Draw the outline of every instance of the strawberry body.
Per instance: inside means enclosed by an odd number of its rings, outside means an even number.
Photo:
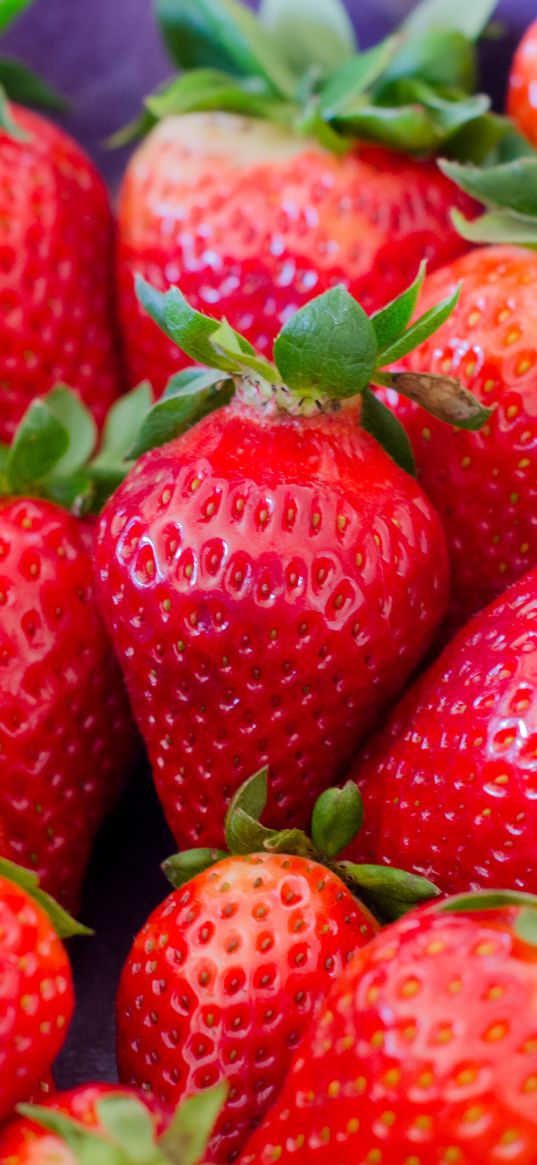
[[[38,872],[45,888],[67,903],[75,901],[95,832],[120,791],[135,747],[135,736],[121,675],[96,604],[93,566],[91,557],[92,529],[49,502],[14,498],[0,500],[0,694],[0,748],[3,771],[0,799],[3,853],[8,857]]]
[[[279,1092],[286,1073],[289,1055],[299,1044],[314,1012],[353,954],[379,930],[370,913],[355,900],[337,876],[315,862],[300,857],[262,854],[224,859],[170,895],[152,915],[135,940],[123,972],[118,997],[118,1061],[122,1079],[154,1094],[169,1110],[180,1098],[227,1079],[230,1092],[210,1145],[209,1158],[219,1163],[235,1160],[242,1145]]]
[[[403,698],[385,731],[357,762],[353,772],[365,800],[365,825],[353,846],[352,856],[390,862],[428,874],[443,891],[466,891],[469,887],[537,889],[537,699],[536,676],[537,644],[537,571],[533,571],[477,616],[464,628]]]
[[[57,382],[64,382],[77,391],[101,424],[120,387],[116,329],[114,318],[112,260],[113,225],[105,186],[92,164],[73,140],[42,117],[16,107],[13,111],[17,125],[26,135],[24,142],[0,131],[0,402],[0,440],[9,442],[22,415],[33,397],[44,394]]]
[[[431,269],[454,258],[468,248],[450,224],[449,211],[453,204],[470,213],[473,205],[432,163],[416,161],[372,147],[354,151],[341,159],[273,124],[227,114],[194,114],[164,120],[147,138],[129,164],[120,198],[118,279],[120,309],[131,384],[147,376],[158,392],[181,364],[188,363],[141,312],[134,291],[134,273],[140,273],[162,290],[177,282],[193,307],[224,317],[262,352],[270,353],[274,337],[292,311],[333,285],[344,282],[366,310],[376,309],[400,292],[413,279],[422,256],[427,258]]]
[[[275,828],[307,823],[316,795],[343,773],[360,739],[423,654],[446,604],[447,568],[444,541],[438,520],[419,488],[358,425],[355,409],[307,418],[280,413],[272,416],[240,400],[208,417],[174,442],[144,456],[105,508],[96,544],[102,607],[126,678],[137,720],[148,747],[156,785],[178,845],[220,843],[225,805],[239,785],[263,764],[271,765],[270,819]]]
[[[29,1119],[19,1118],[11,1121],[0,1133],[0,1160],[11,1165],[79,1165],[80,1157],[64,1140],[51,1131],[47,1131]],[[108,1084],[95,1083],[84,1085],[67,1092],[58,1092],[47,1098],[36,1100],[39,1105],[58,1111],[92,1130],[102,1131],[96,1107],[104,1098],[124,1095],[128,1097],[138,1098],[138,1094],[127,1089]],[[156,1124],[161,1122],[156,1117]]]
[[[493,1165],[507,1159],[515,1165],[533,1165],[537,1154],[537,1113],[534,1096],[537,1083],[537,949],[515,932],[520,909],[502,909],[456,914],[417,911],[383,933],[356,956],[333,990],[295,1057],[283,1092],[242,1156],[240,1165],[270,1165],[275,1161],[324,1165],[365,1163],[439,1165]]]
[[[537,19],[528,28],[514,55],[509,81],[508,99],[507,104],[508,112],[524,135],[537,147],[537,102],[536,98],[537,86]]]
[[[537,526],[535,520],[537,484],[537,256],[529,250],[505,246],[479,248],[427,278],[419,308],[426,310],[463,280],[459,304],[439,332],[406,358],[406,366],[415,371],[443,372],[458,377],[486,405],[495,409],[485,426],[478,433],[448,427],[415,404],[399,396],[393,406],[411,438],[421,483],[443,520],[452,560],[452,620],[459,623],[484,605],[537,563]]]
[[[73,991],[69,961],[65,950],[44,910],[17,885],[0,876],[0,1122],[7,1116],[18,1101],[26,1100],[31,1092],[35,1092],[62,1046],[73,1009]]]

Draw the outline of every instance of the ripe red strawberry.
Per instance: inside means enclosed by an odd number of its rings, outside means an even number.
[[[90,453],[94,431],[90,417],[64,389],[32,405],[21,424],[11,450],[5,455],[0,484],[0,753],[3,762],[0,792],[0,849],[3,854],[36,871],[49,891],[69,906],[77,902],[82,877],[96,832],[124,785],[137,743],[123,680],[96,602],[92,552],[94,527],[47,498],[63,500],[77,512],[84,504],[85,477],[79,461]],[[77,457],[61,418],[80,436],[81,448]],[[111,428],[124,421],[132,400],[124,398]]]
[[[8,1116],[15,1104],[36,1090],[42,1077],[48,1072],[64,1040],[73,1009],[73,992],[69,960],[59,936],[84,932],[38,889],[36,878],[2,858],[0,862],[0,1122]]]
[[[2,226],[0,285],[0,441],[9,441],[29,402],[59,381],[72,385],[86,403],[100,425],[120,389],[120,380],[114,315],[112,261],[113,227],[106,189],[95,168],[76,143],[42,116],[14,107],[11,112],[20,137],[0,127],[0,219]]]
[[[402,700],[385,730],[357,762],[352,774],[358,782],[365,804],[365,826],[351,850],[353,858],[395,863],[430,877],[446,892],[482,886],[491,889],[505,885],[520,890],[537,890],[537,699],[535,662],[537,650],[537,569],[513,586],[465,627]]]
[[[240,1165],[301,1165],[355,1165],[376,1162],[383,1165],[495,1165],[506,1160],[515,1165],[533,1165],[537,1157],[537,1018],[535,1008],[537,988],[537,900],[508,894],[449,900],[442,906],[413,913],[393,926],[360,951],[334,988],[294,1059],[283,1092],[241,1156]]]
[[[326,293],[291,318],[274,345],[277,367],[259,359],[249,344],[229,327],[194,312],[177,288],[164,295],[140,281],[140,293],[151,314],[192,359],[211,365],[217,371],[183,373],[150,417],[137,445],[138,452],[181,432],[182,437],[144,456],[102,514],[96,550],[102,607],[126,679],[137,721],[147,746],[159,795],[178,844],[220,844],[224,807],[241,782],[265,762],[271,766],[274,826],[305,823],[316,795],[345,771],[358,743],[422,657],[446,606],[447,574],[443,537],[436,515],[410,474],[401,469],[370,435],[394,420],[367,387],[369,378],[386,379],[377,369],[415,341],[415,330],[401,335],[415,303],[419,281],[372,322],[342,287]],[[403,430],[386,434],[393,453],[409,466]],[[484,413],[463,393],[469,424],[481,424]],[[446,301],[418,329],[435,327],[451,308]],[[206,416],[187,433],[188,422]]]
[[[41,1106],[21,1105],[18,1109],[25,1115],[10,1122],[0,1133],[0,1160],[6,1165],[78,1165],[82,1162],[98,1162],[106,1165],[172,1165],[194,1165],[203,1158],[208,1135],[218,1112],[222,1098],[221,1091],[214,1091],[208,1096],[187,1101],[176,1114],[168,1131],[163,1133],[164,1120],[156,1105],[147,1097],[143,1099],[133,1090],[102,1083],[82,1085],[69,1092],[56,1093]]]
[[[528,28],[519,45],[513,59],[509,82],[507,107],[509,113],[521,131],[537,147],[537,19]]]
[[[343,282],[368,310],[376,309],[407,286],[424,257],[432,269],[468,249],[449,221],[453,204],[471,213],[474,204],[440,173],[429,156],[437,152],[457,154],[458,131],[486,113],[488,98],[472,96],[472,48],[463,19],[447,13],[443,30],[438,17],[421,14],[419,28],[407,28],[363,57],[353,56],[353,39],[346,15],[335,2],[322,8],[329,29],[311,31],[304,8],[287,31],[288,6],[279,4],[271,30],[256,20],[240,2],[177,6],[163,0],[156,6],[173,61],[186,72],[150,99],[136,130],[152,130],[129,164],[120,197],[118,279],[120,309],[130,381],[148,376],[158,392],[178,366],[176,352],[141,312],[135,295],[135,275],[140,273],[161,290],[179,282],[194,307],[222,315],[266,354],[288,315],[327,289]],[[480,32],[477,18],[469,36]]]

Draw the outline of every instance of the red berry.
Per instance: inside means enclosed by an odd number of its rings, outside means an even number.
[[[508,112],[524,135],[537,147],[537,19],[528,28],[519,45],[513,59],[510,77],[507,106]]]

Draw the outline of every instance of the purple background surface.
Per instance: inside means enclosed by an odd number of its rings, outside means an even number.
[[[91,1079],[115,1079],[113,1010],[117,979],[135,933],[168,890],[158,865],[175,847],[164,822],[147,772],[137,773],[127,795],[105,828],[92,863],[81,917],[96,930],[96,938],[75,941],[71,949],[77,989],[78,1007],[66,1047],[56,1070],[57,1085],[67,1088]],[[5,38],[1,49],[18,54],[71,97],[74,106],[66,124],[93,154],[115,187],[124,165],[124,152],[108,153],[102,146],[102,139],[136,114],[142,97],[171,72],[153,23],[151,0],[38,0]],[[537,14],[537,0],[503,0],[497,11],[507,26],[505,40],[484,46],[484,82],[501,106],[510,55],[521,31]],[[364,46],[384,33],[413,6],[412,0],[347,0]]]
[[[171,73],[152,15],[152,0],[35,0],[35,4],[24,14],[3,41],[2,49],[18,54],[60,88],[73,102],[72,112],[66,124],[76,137],[87,145],[114,186],[118,182],[125,159],[125,152],[107,152],[102,144],[106,136],[125,123],[138,111],[142,98]],[[510,51],[519,33],[537,14],[537,0],[500,0],[498,14],[508,27],[505,41],[486,46],[484,67],[486,83],[500,102]],[[414,6],[414,0],[347,0],[347,7],[354,17],[361,45],[366,45],[385,33]],[[254,8],[258,0],[249,0]]]

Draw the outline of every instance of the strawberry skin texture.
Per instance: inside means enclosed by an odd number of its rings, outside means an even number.
[[[92,164],[74,141],[44,118],[14,106],[13,111],[18,127],[28,135],[28,140],[18,141],[0,130],[0,440],[9,441],[30,401],[61,381],[76,390],[100,423],[121,389],[113,298],[113,223],[105,186]]]
[[[537,891],[537,571],[533,571],[477,616],[458,635],[403,698],[382,735],[359,758],[351,775],[357,780],[366,802],[363,832],[352,846],[351,856],[389,862],[426,873],[446,892],[466,891],[469,887],[502,888]]]
[[[74,1001],[70,966],[66,952],[45,911],[14,883],[0,876],[0,1122],[9,1114],[17,1102],[27,1099],[49,1069],[63,1043],[73,1009]]]
[[[415,912],[384,932],[357,955],[328,998],[292,1064],[283,1092],[239,1161],[243,1165],[271,1165],[275,1162],[317,1165],[451,1165],[494,1165],[506,1161],[513,1165],[534,1165],[537,1158],[537,950],[512,933],[516,910],[504,909],[456,915]]]
[[[123,681],[95,601],[95,581],[91,555],[92,529],[51,503],[17,498],[0,501],[0,751],[3,772],[0,794],[3,854],[39,873],[44,888],[70,906],[77,901],[80,883],[96,831],[119,794],[135,750],[135,734]]]
[[[356,901],[337,876],[319,864],[300,857],[262,854],[225,859],[170,895],[152,915],[136,939],[124,969],[119,989],[117,1014],[119,1070],[123,1080],[153,1094],[168,1110],[183,1097],[227,1078],[230,1093],[208,1150],[211,1162],[232,1162],[280,1090],[292,1051],[298,1047],[315,1011],[356,951],[374,936],[379,927],[367,910]]]
[[[162,290],[177,282],[193,307],[224,317],[262,352],[271,353],[273,339],[290,314],[316,295],[343,282],[368,312],[391,300],[413,280],[421,257],[427,257],[431,269],[451,260],[468,248],[449,222],[450,207],[457,205],[471,215],[474,204],[440,173],[434,163],[419,162],[372,147],[339,158],[272,125],[227,114],[196,114],[165,120],[150,134],[129,163],[120,197],[118,278],[120,312],[131,384],[148,377],[158,392],[182,363],[188,363],[140,309],[134,292],[133,275],[138,272]]]
[[[496,409],[479,433],[448,427],[402,396],[392,405],[409,434],[418,466],[420,482],[444,522],[451,557],[452,577],[451,619],[455,625],[461,623],[537,563],[537,295],[537,255],[528,250],[503,245],[477,249],[427,278],[419,310],[430,308],[463,280],[459,304],[441,329],[406,359],[406,366],[415,371],[443,372],[460,378],[485,405]]]
[[[509,83],[507,105],[508,112],[520,130],[536,147],[537,144],[537,19],[528,28],[518,47],[513,59]]]
[[[0,1160],[3,1165],[80,1165],[79,1156],[59,1137],[43,1129],[36,1123],[24,1118],[11,1120],[0,1133]],[[136,1099],[144,1099],[130,1089],[102,1083],[84,1085],[67,1092],[58,1092],[47,1098],[35,1100],[39,1105],[57,1110],[90,1128],[102,1131],[95,1108],[102,1099],[115,1094],[130,1096]],[[160,1118],[156,1113],[156,1119],[160,1125]]]
[[[144,456],[105,508],[97,538],[96,555],[102,607],[126,680],[137,721],[147,746],[159,795],[179,846],[220,844],[225,806],[238,786],[262,765],[271,764],[270,822],[273,826],[306,825],[317,794],[344,773],[360,739],[423,655],[446,606],[447,560],[441,525],[415,480],[399,469],[357,422],[355,411],[309,418],[266,417],[261,410],[238,401],[206,418],[179,439]]]

